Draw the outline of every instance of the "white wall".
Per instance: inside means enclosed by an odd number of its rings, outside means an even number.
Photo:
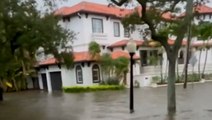
[[[124,30],[123,25],[122,25],[120,20],[109,17],[107,21],[107,19],[106,16],[102,15],[98,15],[88,14],[88,17],[86,18],[85,14],[81,14],[81,18],[77,17],[79,16],[74,16],[70,18],[70,22],[66,20],[64,23],[61,19],[60,23],[64,28],[69,29],[77,33],[76,40],[74,40],[73,44],[70,43],[70,45],[72,45],[75,51],[87,51],[88,49],[88,45],[93,39],[101,45],[109,45],[117,41],[125,39],[124,38]],[[93,34],[92,31],[92,18],[98,18],[103,20],[103,33],[97,34]],[[120,37],[114,37],[114,28],[113,23],[115,22],[119,22],[120,28]]]
[[[38,73],[39,77],[39,84],[41,89],[43,89],[41,74],[44,73],[46,73],[47,78],[48,90],[50,92],[52,91],[51,86],[51,81],[49,75],[50,72],[59,72],[60,70],[62,79],[62,85],[63,87],[78,86],[88,86],[97,84],[99,83],[93,83],[92,76],[92,69],[93,65],[98,64],[96,63],[91,63],[89,67],[87,63],[84,63],[84,68],[81,63],[77,63],[79,64],[75,64],[74,68],[68,69],[64,66],[61,67],[61,69],[56,65],[54,65],[48,66],[48,69],[44,68],[40,69]],[[83,73],[83,84],[77,84],[76,77],[76,72],[75,74],[76,69],[75,71],[77,65],[80,65],[82,69]],[[101,67],[100,69],[100,79],[101,77]]]

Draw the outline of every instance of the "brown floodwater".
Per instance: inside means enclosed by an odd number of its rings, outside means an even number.
[[[189,85],[187,89],[185,89],[181,86],[176,86],[177,104],[177,114],[168,116],[167,113],[167,96],[166,87],[154,88],[135,88],[135,113],[129,115],[129,93],[128,89],[121,91],[109,91],[95,92],[85,93],[71,94],[56,92],[50,94],[46,92],[40,91],[27,91],[23,92],[11,93],[4,94],[4,101],[0,103],[0,120],[212,120],[212,83],[206,83],[202,84]]]

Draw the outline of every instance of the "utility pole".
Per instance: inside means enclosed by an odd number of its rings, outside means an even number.
[[[188,25],[188,37],[187,41],[186,54],[185,69],[185,75],[184,79],[185,78],[184,82],[184,86],[183,86],[185,90],[187,88],[188,74],[188,67],[190,52],[190,46],[192,35],[191,31],[192,32],[191,28],[192,30],[192,27],[191,20]]]

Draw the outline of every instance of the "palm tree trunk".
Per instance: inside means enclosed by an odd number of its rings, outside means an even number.
[[[206,52],[204,64],[201,77],[204,78],[205,66],[206,68],[208,54],[208,49],[206,47]]]
[[[191,30],[193,29],[191,28],[192,26],[190,21],[188,28],[188,37],[186,51],[186,55],[185,68],[185,78],[184,85],[183,86],[185,90],[187,88],[188,74],[188,67],[189,59],[190,53],[189,55],[190,50],[189,52],[190,48],[190,44],[192,35],[191,31],[192,32]]]
[[[19,90],[17,86],[16,80],[13,78],[12,79],[16,92],[17,91]]]
[[[201,63],[201,59],[202,49],[200,49],[199,57],[198,68],[199,79],[201,79],[201,68],[200,67]]]

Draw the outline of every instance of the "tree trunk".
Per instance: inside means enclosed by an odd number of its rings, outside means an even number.
[[[124,85],[127,85],[127,73],[128,72],[124,71],[123,82]]]
[[[163,71],[163,67],[161,63],[160,67],[161,69],[160,68],[160,73],[161,75],[160,74],[161,78],[161,83],[164,83]]]
[[[199,57],[198,68],[199,79],[201,79],[201,72],[200,68],[201,60],[202,49],[200,49]]]
[[[177,67],[176,65],[177,71],[177,75],[176,80],[179,81],[180,81],[179,74],[179,68],[178,59],[176,60],[177,62],[176,63]]]
[[[19,90],[15,79],[13,77],[12,80],[16,91],[18,91]]]
[[[184,85],[183,86],[185,90],[187,88],[188,74],[188,67],[189,59],[190,53],[189,55],[190,50],[190,46],[191,38],[192,34],[191,36],[192,33],[191,32],[192,27],[191,29],[192,25],[191,27],[191,20],[188,27],[188,38],[187,42],[186,55],[185,68],[185,78]]]
[[[205,69],[207,62],[208,53],[208,49],[206,47],[206,52],[204,64],[201,77],[202,78],[206,77],[204,75]]]
[[[168,77],[168,85],[167,89],[168,97],[168,112],[171,113],[175,113],[176,111],[176,98],[175,89],[176,73],[175,74],[176,70],[175,71],[176,63],[176,59],[174,58],[177,58],[173,55],[169,55],[173,57],[170,57],[169,62]]]

